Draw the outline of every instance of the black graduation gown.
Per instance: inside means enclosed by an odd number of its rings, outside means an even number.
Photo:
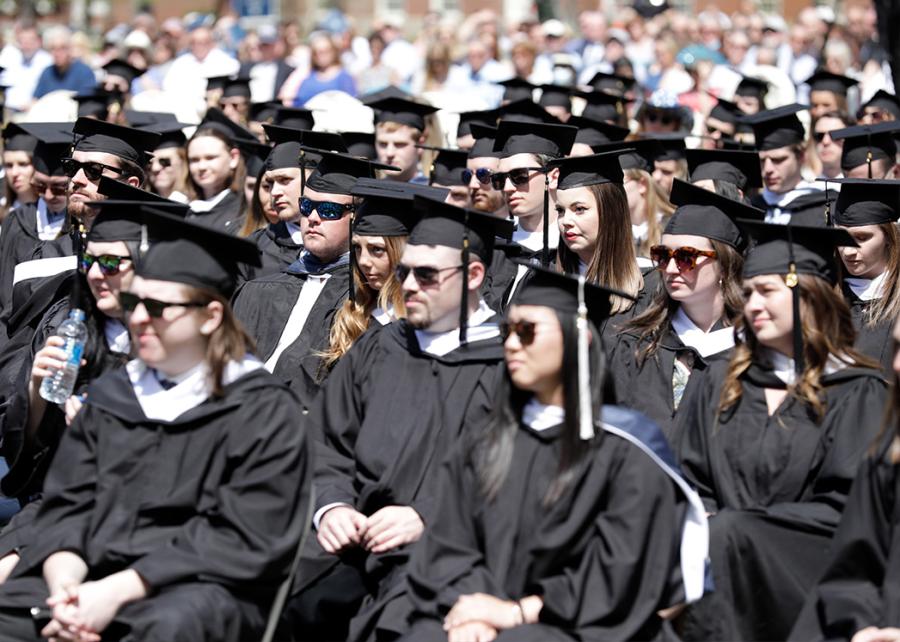
[[[42,243],[38,235],[36,219],[37,213],[37,204],[29,203],[11,211],[3,223],[0,239],[0,319],[6,319],[9,315],[8,309],[11,303],[13,282],[15,266],[21,262],[30,260],[36,245]]]
[[[308,411],[326,373],[322,372],[320,354],[329,348],[330,331],[335,314],[348,296],[349,280],[349,267],[345,263],[331,270],[331,275],[314,303],[300,335],[280,356],[273,373],[288,383],[300,399],[304,412]],[[235,293],[233,302],[235,314],[256,342],[258,355],[264,363],[274,352],[307,277],[305,272],[288,270],[282,273],[244,283]]]
[[[220,202],[207,212],[197,212],[189,211],[186,218],[193,223],[204,225],[214,228],[221,232],[235,235],[239,234],[244,222],[245,213],[242,207],[242,195],[234,191],[229,191]]]
[[[149,598],[123,607],[115,621],[131,628],[135,639],[243,640],[259,638],[275,590],[286,575],[304,527],[311,484],[311,458],[304,429],[297,424],[298,401],[280,381],[263,370],[249,372],[226,386],[223,398],[210,398],[170,422],[146,419],[124,368],[108,373],[90,386],[87,404],[64,435],[45,484],[45,498],[32,526],[32,539],[10,579],[0,587],[0,602],[7,610],[43,604],[48,592],[40,571],[45,558],[57,550],[70,550],[84,559],[89,569],[88,579],[98,579],[127,568],[137,571],[153,589]],[[184,635],[200,626],[205,629],[202,638]]]
[[[770,418],[764,395],[764,387],[785,387],[773,374],[753,364],[741,378],[743,395],[738,405],[717,418],[719,397],[729,364],[717,361],[683,404],[678,420],[682,436],[680,456],[685,477],[694,484],[712,515],[710,519],[710,551],[716,591],[688,609],[682,632],[684,640],[786,640],[806,597],[817,581],[855,473],[880,427],[887,387],[878,371],[851,367],[822,377],[826,414],[818,425],[808,406],[789,396]]]
[[[622,329],[630,321],[644,312],[652,303],[663,286],[659,270],[652,269],[642,274],[643,286],[637,294],[636,300],[628,310],[614,314],[602,322],[598,328],[600,332],[605,346],[608,351],[617,342]]]
[[[504,368],[502,344],[499,338],[472,342],[441,357],[420,351],[414,330],[403,320],[366,332],[343,357],[329,377],[310,417],[319,437],[316,453],[316,509],[338,502],[348,504],[368,516],[389,505],[412,506],[427,525],[437,518],[436,507],[439,485],[436,472],[440,462],[466,431],[481,425],[494,405],[494,391]],[[380,555],[360,554],[363,573],[378,582],[351,624],[350,639],[368,639],[382,629],[398,634],[405,631],[409,605],[399,598],[405,590],[405,566],[411,546],[405,546]],[[335,556],[325,554],[316,539],[312,538],[298,575],[312,582],[339,562]]]
[[[892,370],[893,350],[893,320],[888,320],[873,324],[866,323],[866,310],[870,303],[860,299],[847,285],[842,286],[844,296],[850,308],[854,326],[857,331],[857,337],[854,346],[858,351],[880,363],[885,374],[889,374]]]
[[[496,239],[491,263],[487,270],[484,282],[481,289],[482,296],[489,307],[499,314],[505,314],[508,302],[513,292],[513,287],[518,271],[518,265],[512,260],[530,261],[540,266],[543,249],[535,251],[514,242],[503,239]],[[556,265],[557,249],[551,248],[549,254],[551,267]],[[516,287],[521,287],[526,275]]]
[[[831,546],[832,554],[822,579],[810,594],[789,638],[798,641],[850,640],[857,631],[870,626],[895,628],[900,621],[900,525],[900,464],[895,463],[883,452],[865,460],[860,468],[848,498],[845,510]]]
[[[259,251],[262,266],[257,268],[242,263],[239,272],[239,277],[242,282],[264,277],[275,275],[283,271],[300,258],[304,246],[294,242],[284,222],[279,222],[250,234],[247,238],[256,244]]]
[[[598,445],[590,450],[564,495],[549,508],[542,501],[559,467],[561,425],[538,432],[522,424],[515,437],[511,467],[494,500],[484,498],[471,454],[474,444],[456,450],[442,465],[440,502],[421,542],[413,553],[409,573],[410,596],[415,606],[413,628],[404,640],[447,640],[439,624],[461,595],[479,592],[514,601],[535,593],[544,599],[539,624],[516,627],[512,639],[539,642],[546,640],[648,640],[662,637],[662,622],[655,612],[672,604],[670,576],[679,565],[679,547],[687,501],[669,477],[640,447],[620,434],[602,431]],[[648,424],[647,419],[629,410],[607,406],[603,410],[604,420],[623,428],[629,423]]]
[[[837,193],[832,190],[817,190],[797,197],[780,210],[791,215],[790,223],[796,225],[824,227],[829,224],[825,218],[825,211],[826,201],[832,201],[832,206],[837,197]],[[763,210],[769,210],[768,206],[760,193],[750,199],[753,206]]]

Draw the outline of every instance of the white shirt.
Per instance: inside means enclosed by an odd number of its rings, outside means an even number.
[[[290,235],[292,242],[297,245],[303,245],[303,238],[301,230],[299,226],[295,223],[287,222],[286,227]]]
[[[868,279],[851,277],[846,277],[845,280],[848,286],[855,295],[862,301],[870,301],[882,298],[884,292],[884,288],[887,276],[887,271],[872,279]]]
[[[776,193],[764,188],[762,192],[762,196],[767,205],[765,220],[766,223],[782,224],[788,224],[791,219],[791,213],[781,211],[798,197],[819,191],[822,191],[823,186],[821,187],[816,183],[801,181],[795,188],[783,193]]]
[[[546,405],[542,404],[532,397],[526,404],[523,409],[522,418],[523,423],[532,429],[539,432],[563,423],[565,416],[565,411],[561,406],[553,405]]]
[[[278,69],[277,62],[273,61],[271,62],[261,61],[250,67],[249,73],[250,81],[251,101],[255,103],[271,101],[275,99],[275,94],[276,90],[275,83]]]
[[[5,70],[2,76],[2,83],[10,86],[6,93],[6,107],[21,111],[27,109],[30,104],[39,79],[45,69],[53,63],[52,55],[41,49],[36,52],[29,61],[25,61],[20,49],[9,43],[0,52],[0,64]]]
[[[212,77],[233,75],[238,73],[240,67],[239,62],[220,49],[215,48],[211,51],[201,63],[190,51],[181,55],[172,62],[163,80],[163,91],[170,95],[178,97],[179,101],[196,108],[203,107],[205,103],[206,79]]]
[[[727,328],[706,332],[694,324],[680,306],[671,321],[673,330],[685,346],[695,349],[700,356],[705,357],[722,352],[734,346],[735,342],[733,328]]]
[[[107,344],[111,351],[122,354],[129,354],[131,347],[130,336],[127,328],[119,319],[107,318],[104,324],[104,334]]]
[[[203,200],[204,199],[198,199],[190,202],[189,206],[192,211],[198,213],[205,213],[210,211],[226,197],[230,191],[230,189],[226,188],[212,198]]]
[[[778,351],[769,349],[767,354],[773,367],[773,374],[788,386],[795,384],[796,378],[795,363],[793,358],[790,358]],[[836,356],[832,354],[828,357],[823,373],[825,375],[834,373],[847,367],[847,364],[842,361]]]
[[[531,232],[518,227],[513,233],[512,241],[532,251],[541,251],[543,248],[543,230],[538,230]],[[529,268],[526,266],[519,265],[511,288],[506,303],[510,302],[519,284],[528,272]],[[557,249],[559,242],[559,229],[557,225],[551,222],[548,235],[548,247],[551,249]]]
[[[266,370],[273,372],[282,353],[300,336],[311,311],[331,275],[326,273],[321,275],[308,275],[284,328],[274,351],[265,363]]]
[[[414,330],[421,351],[440,357],[444,356],[460,347],[459,336],[459,328],[446,332],[436,333],[423,330]],[[472,342],[485,340],[499,336],[499,326],[495,323],[484,323],[496,313],[481,299],[478,308],[469,316],[467,330],[467,341]]]
[[[384,309],[379,306],[374,309],[371,316],[382,326],[386,325],[396,320],[395,311],[393,306],[389,306],[387,310]]]
[[[39,239],[46,241],[56,239],[62,230],[66,218],[64,212],[54,215],[51,221],[51,216],[47,208],[46,202],[43,198],[39,198],[37,203],[36,222],[37,231]]]

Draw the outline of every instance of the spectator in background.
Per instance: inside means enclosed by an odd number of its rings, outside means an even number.
[[[189,51],[178,56],[172,63],[163,81],[163,90],[183,100],[198,104],[203,104],[207,78],[234,75],[239,71],[239,62],[217,47],[212,31],[207,27],[198,27],[189,34]]]
[[[538,59],[538,46],[525,35],[517,35],[512,46],[510,54],[513,67],[513,76],[527,80],[533,84],[538,85],[552,83],[553,79],[552,67],[546,59]]]
[[[788,43],[784,44],[779,52],[778,67],[787,74],[794,84],[798,86],[814,73],[817,65],[816,59],[811,53],[814,42],[814,35],[807,28],[800,24],[795,24],[790,28]]]
[[[341,65],[338,49],[330,36],[324,32],[315,32],[310,36],[311,68],[306,78],[302,81],[292,102],[293,106],[300,107],[319,93],[332,90],[338,90],[353,96],[358,95],[354,79]]]
[[[391,21],[387,21],[380,30],[380,34],[385,44],[381,57],[381,62],[388,68],[392,70],[400,84],[407,85],[411,80],[414,74],[421,67],[421,58],[412,44],[403,38],[399,26]]]
[[[369,48],[372,61],[371,65],[357,80],[357,86],[359,93],[363,95],[383,89],[388,86],[402,84],[394,70],[383,63],[382,56],[385,46],[385,41],[377,30],[371,34],[369,40]]]
[[[5,94],[5,106],[15,111],[22,111],[28,109],[31,103],[38,80],[45,68],[52,64],[53,60],[51,55],[41,48],[41,39],[36,26],[32,23],[23,20],[17,22],[14,29],[15,44],[7,44],[0,52],[0,66],[5,69],[3,83],[9,86]]]
[[[161,90],[166,76],[175,59],[177,53],[171,39],[166,37],[159,37],[151,48],[150,68],[144,74],[135,80],[135,86],[133,90],[134,94],[148,90]]]
[[[78,59],[73,57],[72,46],[72,35],[67,27],[59,25],[47,29],[44,35],[44,46],[51,53],[53,63],[43,70],[34,91],[34,100],[39,99],[49,93],[59,90],[66,90],[78,93],[85,93],[91,91],[96,84],[96,78],[91,68]]]
[[[491,58],[488,46],[478,37],[472,37],[466,45],[466,56],[465,61],[453,67],[450,71],[447,84],[455,90],[473,89],[505,79],[509,76],[509,71],[499,62]]]
[[[607,22],[603,13],[599,11],[584,11],[579,16],[578,20],[581,36],[569,42],[565,48],[569,52],[577,54],[581,59],[583,68],[601,64],[606,60],[605,41],[607,33]]]
[[[251,99],[255,104],[275,100],[289,76],[295,69],[284,60],[285,47],[279,36],[277,28],[271,25],[263,24],[257,30],[259,60],[242,63],[239,74],[250,78]]]
[[[452,61],[452,52],[449,44],[442,42],[435,42],[428,46],[425,59],[425,67],[414,76],[411,86],[413,95],[418,95],[424,92],[437,92],[443,89],[448,79]]]

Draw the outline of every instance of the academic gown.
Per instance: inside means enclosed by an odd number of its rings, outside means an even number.
[[[305,431],[297,422],[299,405],[286,386],[261,368],[245,374],[227,385],[222,398],[209,398],[169,422],[146,418],[125,368],[109,372],[90,386],[87,403],[63,437],[45,484],[45,499],[33,523],[33,541],[25,550],[10,579],[0,587],[2,614],[18,614],[16,622],[30,621],[28,612],[13,611],[43,604],[48,592],[41,573],[44,560],[55,551],[68,550],[78,554],[89,565],[88,579],[98,579],[127,568],[137,571],[152,589],[149,598],[123,606],[113,623],[119,634],[130,628],[134,639],[181,641],[259,639],[275,591],[286,575],[304,528],[311,483],[311,461]]]
[[[36,245],[43,243],[39,237],[36,223],[37,209],[37,203],[28,203],[11,211],[3,223],[2,235],[0,233],[0,320],[9,317],[9,307],[11,303],[14,271],[17,264],[31,259]]]
[[[240,273],[240,278],[242,282],[275,275],[283,271],[300,258],[304,246],[294,242],[284,221],[268,226],[251,234],[246,238],[256,244],[259,251],[262,267],[255,267],[241,264]]]
[[[645,417],[623,408],[605,406],[602,414],[616,432],[602,431],[599,444],[589,450],[565,493],[551,507],[542,501],[558,471],[562,424],[539,431],[523,424],[515,435],[510,469],[494,500],[484,498],[471,454],[476,443],[457,448],[441,467],[439,508],[410,561],[409,595],[414,605],[413,625],[403,641],[447,641],[447,634],[441,628],[442,620],[462,594],[483,593],[516,601],[534,593],[544,598],[538,624],[518,626],[505,632],[497,639],[540,642],[547,640],[638,640],[661,639],[666,635],[657,611],[672,605],[672,571],[679,566],[679,545],[688,502],[663,469],[638,445],[629,425],[637,424],[658,432]]]
[[[414,330],[403,320],[366,332],[343,357],[329,377],[309,418],[319,437],[316,452],[316,511],[334,502],[348,504],[368,517],[387,505],[412,506],[427,526],[437,517],[436,504],[440,487],[436,473],[441,461],[467,430],[481,426],[495,403],[494,392],[504,367],[502,343],[499,337],[471,342],[440,357],[421,351]],[[405,631],[409,605],[401,598],[405,590],[405,566],[412,546],[403,546],[383,554],[371,555],[356,549],[353,563],[367,582],[369,594],[350,626],[350,640],[373,639],[376,631],[385,630],[397,635]],[[316,539],[311,537],[297,575],[307,581],[297,589],[306,589],[334,568],[339,558],[324,553]]]
[[[900,464],[892,462],[883,448],[880,453],[864,461],[853,484],[842,518],[831,546],[831,556],[822,579],[810,594],[790,636],[791,640],[803,641],[850,640],[856,632],[867,627],[896,627],[900,620],[900,515]]]
[[[790,223],[794,225],[821,227],[828,225],[825,218],[825,211],[826,201],[831,201],[833,205],[837,197],[837,193],[832,190],[816,190],[799,196],[780,208],[781,212],[791,214]],[[768,210],[769,206],[760,193],[751,198],[751,205],[763,210]]]
[[[481,293],[488,306],[500,315],[505,314],[507,307],[515,288],[521,287],[527,276],[516,285],[515,281],[519,266],[512,260],[530,261],[540,266],[543,249],[533,250],[514,242],[497,238],[490,266],[488,266],[484,283],[482,284]],[[557,248],[551,248],[549,254],[551,266],[555,266],[557,258]]]
[[[193,223],[204,225],[214,228],[221,232],[238,235],[243,225],[245,213],[242,209],[242,195],[234,191],[229,191],[219,202],[208,211],[204,212],[189,211],[186,218]]]
[[[888,374],[892,371],[893,351],[893,342],[892,333],[894,324],[892,320],[888,320],[873,324],[866,323],[866,310],[870,303],[859,298],[848,286],[844,285],[842,289],[845,298],[850,308],[854,326],[857,331],[857,337],[854,346],[858,351],[880,363],[884,372]]]
[[[663,287],[659,270],[652,269],[643,274],[643,286],[638,292],[635,301],[629,309],[612,315],[601,323],[598,329],[607,350],[617,342],[622,328],[634,318],[646,311],[656,297],[659,289]]]
[[[304,413],[308,411],[326,373],[322,372],[320,355],[330,344],[330,331],[334,316],[348,295],[349,281],[349,269],[346,263],[330,270],[331,275],[315,302],[299,336],[280,356],[274,369],[274,374],[288,383],[300,399]],[[257,345],[257,354],[265,363],[275,351],[308,275],[302,271],[289,269],[284,272],[245,283],[235,293],[233,303],[235,313]]]
[[[729,409],[717,419],[719,398],[729,363],[713,362],[702,381],[682,403],[678,420],[682,434],[680,456],[684,474],[696,487],[712,516],[710,520],[710,552],[716,591],[688,609],[681,634],[684,640],[785,640],[808,594],[818,579],[853,478],[867,450],[879,430],[887,391],[883,380],[877,370],[850,367],[822,377],[825,417],[816,424],[811,408],[789,396],[770,418],[763,389],[785,387],[771,372],[753,364],[741,378],[743,395],[736,408]]]

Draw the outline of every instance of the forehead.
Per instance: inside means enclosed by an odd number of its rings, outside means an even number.
[[[507,171],[518,168],[525,167],[534,167],[538,165],[535,155],[528,153],[519,153],[499,160],[499,169],[502,171]]]
[[[832,117],[822,117],[816,121],[814,128],[816,132],[826,132],[841,129],[845,127],[844,123],[840,119]]]
[[[311,200],[320,201],[330,201],[345,204],[352,203],[353,197],[350,195],[325,193],[316,191],[307,185],[303,195]]]
[[[96,256],[106,254],[114,254],[122,256],[130,256],[126,242],[120,241],[109,241],[105,242],[89,241],[87,244],[87,250]]]
[[[183,284],[175,282],[152,279],[146,279],[136,276],[132,282],[129,291],[139,296],[150,297],[164,300],[188,295],[190,288]]]
[[[72,154],[72,158],[82,162],[97,162],[113,166],[118,167],[120,159],[113,154],[105,152],[93,151],[85,151],[75,150]]]
[[[676,249],[680,247],[688,246],[703,250],[712,249],[712,242],[707,238],[699,235],[677,234],[663,234],[661,238],[661,243],[671,249]]]
[[[497,169],[500,163],[500,159],[491,157],[476,157],[467,159],[467,168],[474,170],[482,168]]]
[[[775,149],[758,151],[761,159],[782,159],[792,155],[790,147],[780,147]]]
[[[214,136],[201,135],[192,139],[188,145],[188,151],[198,153],[221,152],[226,151],[227,147],[224,141]]]
[[[511,305],[507,314],[508,321],[526,321],[539,322],[556,321],[556,316],[554,310],[548,306],[526,305]]]
[[[578,202],[595,203],[596,201],[589,187],[583,186],[563,190],[561,189],[557,191],[557,200],[562,203],[571,203]]]
[[[301,177],[301,172],[300,168],[281,168],[277,169],[271,170],[265,172],[265,179],[272,180],[283,178],[295,179]],[[314,190],[306,190],[310,192]]]
[[[430,245],[407,245],[403,253],[402,259],[403,263],[411,267],[423,266],[448,267],[458,264],[460,260],[460,250],[446,246]]]

